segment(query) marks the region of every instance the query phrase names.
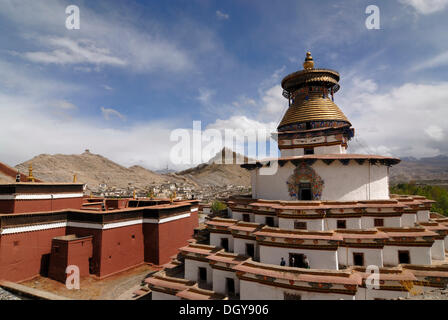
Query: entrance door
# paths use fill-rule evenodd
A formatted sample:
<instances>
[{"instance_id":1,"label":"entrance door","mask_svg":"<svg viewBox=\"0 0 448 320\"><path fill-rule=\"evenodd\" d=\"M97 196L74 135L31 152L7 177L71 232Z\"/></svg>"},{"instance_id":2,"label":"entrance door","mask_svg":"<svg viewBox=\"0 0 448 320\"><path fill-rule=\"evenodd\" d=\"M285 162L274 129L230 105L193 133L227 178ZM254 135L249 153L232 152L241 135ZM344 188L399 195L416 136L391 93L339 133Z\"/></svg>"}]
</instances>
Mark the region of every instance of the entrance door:
<instances>
[{"instance_id":1,"label":"entrance door","mask_svg":"<svg viewBox=\"0 0 448 320\"><path fill-rule=\"evenodd\" d=\"M233 278L226 278L226 282L227 294L230 295L235 295L235 283Z\"/></svg>"},{"instance_id":2,"label":"entrance door","mask_svg":"<svg viewBox=\"0 0 448 320\"><path fill-rule=\"evenodd\" d=\"M254 252L255 252L254 248L254 244L250 243L246 243L246 255L251 257L254 258Z\"/></svg>"},{"instance_id":3,"label":"entrance door","mask_svg":"<svg viewBox=\"0 0 448 320\"><path fill-rule=\"evenodd\" d=\"M299 186L299 190L298 197L299 195L299 200L313 200L311 188L311 184L309 183L300 183Z\"/></svg>"},{"instance_id":4,"label":"entrance door","mask_svg":"<svg viewBox=\"0 0 448 320\"><path fill-rule=\"evenodd\" d=\"M409 251L399 251L398 254L399 260L399 264L410 264L410 255Z\"/></svg>"},{"instance_id":5,"label":"entrance door","mask_svg":"<svg viewBox=\"0 0 448 320\"><path fill-rule=\"evenodd\" d=\"M221 247L224 248L224 249L227 253L229 250L229 242L228 238L221 238Z\"/></svg>"},{"instance_id":6,"label":"entrance door","mask_svg":"<svg viewBox=\"0 0 448 320\"><path fill-rule=\"evenodd\" d=\"M362 253L353 253L353 257L354 265L357 266L363 266L364 264L364 254Z\"/></svg>"},{"instance_id":7,"label":"entrance door","mask_svg":"<svg viewBox=\"0 0 448 320\"><path fill-rule=\"evenodd\" d=\"M198 269L199 275L199 281L202 282L206 282L207 280L207 269L203 267L199 267Z\"/></svg>"},{"instance_id":8,"label":"entrance door","mask_svg":"<svg viewBox=\"0 0 448 320\"><path fill-rule=\"evenodd\" d=\"M305 255L303 254L296 254L290 253L289 256L289 266L293 267L302 268L307 268L307 264L305 262Z\"/></svg>"}]
</instances>

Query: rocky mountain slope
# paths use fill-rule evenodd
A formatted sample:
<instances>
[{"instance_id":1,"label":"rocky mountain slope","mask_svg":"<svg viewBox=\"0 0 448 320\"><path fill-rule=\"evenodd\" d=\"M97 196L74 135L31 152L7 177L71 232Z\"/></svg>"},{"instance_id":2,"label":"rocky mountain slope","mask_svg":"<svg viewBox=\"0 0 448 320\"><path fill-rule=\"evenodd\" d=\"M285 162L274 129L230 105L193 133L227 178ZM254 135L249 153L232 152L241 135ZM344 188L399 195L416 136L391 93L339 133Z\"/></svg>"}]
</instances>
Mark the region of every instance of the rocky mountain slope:
<instances>
[{"instance_id":1,"label":"rocky mountain slope","mask_svg":"<svg viewBox=\"0 0 448 320\"><path fill-rule=\"evenodd\" d=\"M415 158L402 158L401 163L392 167L390 171L391 183L406 182L413 180L418 181L448 181L448 156L439 155L440 156L417 159Z\"/></svg>"},{"instance_id":2,"label":"rocky mountain slope","mask_svg":"<svg viewBox=\"0 0 448 320\"><path fill-rule=\"evenodd\" d=\"M42 181L55 182L72 182L75 174L77 182L86 183L89 190L96 192L102 188L108 188L146 190L149 185L157 185L171 183L179 183L188 184L194 187L200 188L206 185L221 187L229 185L235 185L250 186L250 175L247 171L236 164L223 165L223 164L206 163L184 171L175 173L157 173L140 166L124 167L100 155L91 153L87 150L80 155L48 154L42 154L16 166L22 173L27 173L29 164L32 163L34 176Z\"/></svg>"}]
</instances>

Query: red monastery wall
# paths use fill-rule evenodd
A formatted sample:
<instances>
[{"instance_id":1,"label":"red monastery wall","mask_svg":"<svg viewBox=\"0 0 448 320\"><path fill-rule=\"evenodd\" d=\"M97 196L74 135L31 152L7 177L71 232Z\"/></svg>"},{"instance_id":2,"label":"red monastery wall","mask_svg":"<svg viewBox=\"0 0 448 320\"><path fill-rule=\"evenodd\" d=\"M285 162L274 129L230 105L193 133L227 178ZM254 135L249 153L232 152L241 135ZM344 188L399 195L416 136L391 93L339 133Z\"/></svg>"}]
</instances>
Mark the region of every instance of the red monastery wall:
<instances>
[{"instance_id":1,"label":"red monastery wall","mask_svg":"<svg viewBox=\"0 0 448 320\"><path fill-rule=\"evenodd\" d=\"M172 221L164 223L159 225L158 236L159 251L158 258L158 264L164 264L170 261L170 257L178 253L178 248L182 247L188 244L188 240L193 238L193 232L194 234L193 226L196 225L197 227L197 212L194 212L187 218Z\"/></svg>"},{"instance_id":2,"label":"red monastery wall","mask_svg":"<svg viewBox=\"0 0 448 320\"><path fill-rule=\"evenodd\" d=\"M51 250L52 238L65 235L66 228L62 227L53 229L2 235L0 237L0 279L12 281L21 281L29 279L42 273L45 274L48 272L49 261Z\"/></svg>"},{"instance_id":3,"label":"red monastery wall","mask_svg":"<svg viewBox=\"0 0 448 320\"><path fill-rule=\"evenodd\" d=\"M144 245L142 227L141 223L130 226L122 227L111 229L103 230L102 235L101 248L100 277L104 277L127 269L142 264L144 261Z\"/></svg>"},{"instance_id":4,"label":"red monastery wall","mask_svg":"<svg viewBox=\"0 0 448 320\"><path fill-rule=\"evenodd\" d=\"M66 209L80 209L82 205L83 201L82 196L77 198L72 198L52 199L30 200L15 200L15 204L14 213L26 213L33 212L54 211Z\"/></svg>"}]
</instances>

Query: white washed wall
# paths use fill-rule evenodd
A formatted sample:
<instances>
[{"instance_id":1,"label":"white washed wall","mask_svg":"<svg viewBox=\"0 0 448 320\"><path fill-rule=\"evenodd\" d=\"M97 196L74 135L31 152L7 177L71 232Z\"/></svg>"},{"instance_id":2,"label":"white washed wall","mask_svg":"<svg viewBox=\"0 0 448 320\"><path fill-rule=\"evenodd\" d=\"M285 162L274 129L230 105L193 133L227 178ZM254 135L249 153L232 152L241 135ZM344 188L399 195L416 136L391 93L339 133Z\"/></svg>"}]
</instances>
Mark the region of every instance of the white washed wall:
<instances>
[{"instance_id":1,"label":"white washed wall","mask_svg":"<svg viewBox=\"0 0 448 320\"><path fill-rule=\"evenodd\" d=\"M293 219L279 218L279 228L289 230L294 230L294 223L297 222L306 222L307 224L307 230L314 231L323 231L324 229L324 220L322 219Z\"/></svg>"},{"instance_id":2,"label":"white washed wall","mask_svg":"<svg viewBox=\"0 0 448 320\"><path fill-rule=\"evenodd\" d=\"M338 261L340 265L349 266L353 266L354 264L353 253L364 253L364 265L367 266L371 265L375 265L379 267L383 267L383 254L382 249L372 248L355 248L339 247L337 253L338 251Z\"/></svg>"},{"instance_id":3,"label":"white washed wall","mask_svg":"<svg viewBox=\"0 0 448 320\"><path fill-rule=\"evenodd\" d=\"M384 221L384 227L401 227L402 225L401 217L400 216L392 217L382 217L362 216L361 221L361 228L364 229L375 228L374 224L374 220L377 219L383 219Z\"/></svg>"},{"instance_id":4,"label":"white washed wall","mask_svg":"<svg viewBox=\"0 0 448 320\"><path fill-rule=\"evenodd\" d=\"M281 259L283 256L288 266L289 260L289 253L302 254L306 255L308 259L310 264L310 268L315 269L338 269L338 261L337 250L333 251L325 250L318 250L300 249L290 248L272 247L260 245L260 262L269 264L280 265Z\"/></svg>"},{"instance_id":5,"label":"white washed wall","mask_svg":"<svg viewBox=\"0 0 448 320\"><path fill-rule=\"evenodd\" d=\"M235 272L224 271L224 270L213 269L213 291L223 294L227 295L228 294L226 288L226 278L230 278L234 279L235 286L235 290L237 294L240 292L240 282L238 277L237 277Z\"/></svg>"},{"instance_id":6,"label":"white washed wall","mask_svg":"<svg viewBox=\"0 0 448 320\"><path fill-rule=\"evenodd\" d=\"M427 210L423 210L421 211L417 211L417 221L420 222L425 222L429 221L430 217L430 212Z\"/></svg>"},{"instance_id":7,"label":"white washed wall","mask_svg":"<svg viewBox=\"0 0 448 320\"><path fill-rule=\"evenodd\" d=\"M340 220L345 220L346 222L346 229L354 229L356 230L361 229L361 218L326 218L324 223L325 229L326 230L333 230L337 229L337 221Z\"/></svg>"},{"instance_id":8,"label":"white washed wall","mask_svg":"<svg viewBox=\"0 0 448 320\"><path fill-rule=\"evenodd\" d=\"M440 240L436 239L432 247L431 246L431 251L432 259L439 260L445 260L445 247L444 240Z\"/></svg>"},{"instance_id":9,"label":"white washed wall","mask_svg":"<svg viewBox=\"0 0 448 320\"><path fill-rule=\"evenodd\" d=\"M234 242L233 240L234 246L234 253L242 255L246 255L246 245L247 243L254 244L255 256L255 260L258 260L259 258L259 250L257 242L254 240L244 239L238 238L234 238Z\"/></svg>"},{"instance_id":10,"label":"white washed wall","mask_svg":"<svg viewBox=\"0 0 448 320\"><path fill-rule=\"evenodd\" d=\"M312 292L295 290L279 288L280 287L270 286L250 281L240 280L240 300L284 300L284 292L292 294L300 295L302 300L354 300L355 296L341 294L325 293Z\"/></svg>"},{"instance_id":11,"label":"white washed wall","mask_svg":"<svg viewBox=\"0 0 448 320\"><path fill-rule=\"evenodd\" d=\"M208 263L202 261L198 261L189 259L185 259L185 265L184 269L185 275L184 274L185 279L198 282L199 280L199 267L203 267L207 269L207 284L212 285L213 277L213 270Z\"/></svg>"},{"instance_id":12,"label":"white washed wall","mask_svg":"<svg viewBox=\"0 0 448 320\"><path fill-rule=\"evenodd\" d=\"M254 215L253 213L249 213L243 212L233 211L231 217L231 218L239 221L243 221L243 214L248 214L250 218L250 221L248 222L255 222Z\"/></svg>"},{"instance_id":13,"label":"white washed wall","mask_svg":"<svg viewBox=\"0 0 448 320\"><path fill-rule=\"evenodd\" d=\"M388 180L388 170L387 166L377 165L369 165L368 162L360 165L353 161L347 166L342 165L339 161L334 161L331 165L327 165L321 161L317 161L312 167L324 181L324 186L321 200L337 200L344 201L367 200L380 200L389 199ZM291 200L286 183L288 179L293 173L295 166L289 162L282 167L278 166L277 174L273 175L258 175L259 169L253 170L255 176L253 181L253 196L260 199L279 200Z\"/></svg>"},{"instance_id":14,"label":"white washed wall","mask_svg":"<svg viewBox=\"0 0 448 320\"><path fill-rule=\"evenodd\" d=\"M417 222L417 215L415 214L404 214L401 216L402 226L403 227L414 227L416 222Z\"/></svg>"},{"instance_id":15,"label":"white washed wall","mask_svg":"<svg viewBox=\"0 0 448 320\"><path fill-rule=\"evenodd\" d=\"M229 247L229 252L233 252L234 248L233 240L233 236L230 234L210 233L210 245L212 246L221 247L221 238L226 238L228 239Z\"/></svg>"},{"instance_id":16,"label":"white washed wall","mask_svg":"<svg viewBox=\"0 0 448 320\"><path fill-rule=\"evenodd\" d=\"M395 266L399 264L398 255L398 251L410 251L410 259L411 264L430 265L431 263L431 247L416 247L394 246L389 246L385 245L383 251L383 256L384 266Z\"/></svg>"}]
</instances>

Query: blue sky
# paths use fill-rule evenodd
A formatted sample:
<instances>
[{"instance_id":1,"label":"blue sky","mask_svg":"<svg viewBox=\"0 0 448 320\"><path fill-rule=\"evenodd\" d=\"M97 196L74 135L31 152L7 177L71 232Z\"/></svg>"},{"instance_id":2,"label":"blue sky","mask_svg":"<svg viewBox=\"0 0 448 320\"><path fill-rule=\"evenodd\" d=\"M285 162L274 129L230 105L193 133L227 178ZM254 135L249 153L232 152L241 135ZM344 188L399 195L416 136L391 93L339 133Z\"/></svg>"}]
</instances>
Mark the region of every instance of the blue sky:
<instances>
[{"instance_id":1,"label":"blue sky","mask_svg":"<svg viewBox=\"0 0 448 320\"><path fill-rule=\"evenodd\" d=\"M202 128L275 128L287 107L287 101L281 97L280 81L285 75L300 69L307 50L311 50L317 66L338 70L341 74L341 89L334 99L356 128L356 139L352 142L351 151L418 157L448 154L447 135L448 67L448 0L338 1L207 1L203 0L165 1L44 1L0 0L0 109L3 115L0 120L0 161L14 165L41 153L57 153L78 154L88 149L127 166L138 164L154 169L175 165L170 162L170 133L177 128L192 129L192 120L202 120ZM80 8L80 30L67 30L65 8L72 3ZM367 5L376 4L380 10L380 30L368 30L365 25Z\"/></svg>"}]
</instances>

